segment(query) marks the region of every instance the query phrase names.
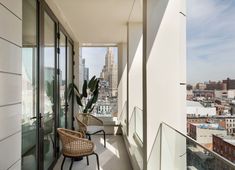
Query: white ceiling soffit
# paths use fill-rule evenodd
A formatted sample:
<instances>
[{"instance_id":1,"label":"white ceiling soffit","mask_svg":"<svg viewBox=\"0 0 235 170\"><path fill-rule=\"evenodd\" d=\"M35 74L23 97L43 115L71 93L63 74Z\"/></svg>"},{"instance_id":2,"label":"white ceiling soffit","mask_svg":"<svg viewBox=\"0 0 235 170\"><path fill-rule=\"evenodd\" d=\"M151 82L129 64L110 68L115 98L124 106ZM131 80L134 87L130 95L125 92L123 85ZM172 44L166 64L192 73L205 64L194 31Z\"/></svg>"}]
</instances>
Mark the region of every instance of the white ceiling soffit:
<instances>
[{"instance_id":1,"label":"white ceiling soffit","mask_svg":"<svg viewBox=\"0 0 235 170\"><path fill-rule=\"evenodd\" d=\"M132 17L133 21L141 20L142 14L136 15L136 12L132 13L132 11L136 8L138 9L140 5L136 5L135 3L139 3L143 0L53 0L54 3L60 11L66 20L75 35L80 43L86 43L103 44L114 43L127 42L127 21Z\"/></svg>"},{"instance_id":2,"label":"white ceiling soffit","mask_svg":"<svg viewBox=\"0 0 235 170\"><path fill-rule=\"evenodd\" d=\"M132 8L129 19L129 22L140 22L138 23L142 22L143 10L143 0L135 0L135 1Z\"/></svg>"}]
</instances>

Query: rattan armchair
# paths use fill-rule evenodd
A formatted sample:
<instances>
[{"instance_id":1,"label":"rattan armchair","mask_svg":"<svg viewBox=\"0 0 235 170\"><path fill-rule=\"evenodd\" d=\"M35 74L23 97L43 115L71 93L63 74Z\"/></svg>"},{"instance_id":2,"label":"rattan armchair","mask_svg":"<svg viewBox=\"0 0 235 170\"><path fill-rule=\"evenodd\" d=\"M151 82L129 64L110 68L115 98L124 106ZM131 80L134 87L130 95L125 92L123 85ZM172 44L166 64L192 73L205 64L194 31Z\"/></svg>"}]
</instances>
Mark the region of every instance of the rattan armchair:
<instances>
[{"instance_id":1,"label":"rattan armchair","mask_svg":"<svg viewBox=\"0 0 235 170\"><path fill-rule=\"evenodd\" d=\"M66 129L62 128L58 128L57 131L59 135L60 139L62 143L62 153L64 157L63 160L61 167L61 170L63 169L64 162L66 158L71 158L71 162L69 170L71 170L74 160L75 159L77 158L86 156L87 160L87 165L89 165L89 160L88 156L94 154L96 157L98 170L99 170L99 159L98 154L94 152L95 145L94 144L94 143L84 138L82 133Z\"/></svg>"},{"instance_id":2,"label":"rattan armchair","mask_svg":"<svg viewBox=\"0 0 235 170\"><path fill-rule=\"evenodd\" d=\"M106 147L106 134L104 130L103 121L96 117L90 114L78 113L80 114L77 114L76 118L78 125L78 131L83 132L88 136L89 140L91 140L91 135L93 135L101 132L102 134L103 132L104 143L104 147Z\"/></svg>"}]
</instances>

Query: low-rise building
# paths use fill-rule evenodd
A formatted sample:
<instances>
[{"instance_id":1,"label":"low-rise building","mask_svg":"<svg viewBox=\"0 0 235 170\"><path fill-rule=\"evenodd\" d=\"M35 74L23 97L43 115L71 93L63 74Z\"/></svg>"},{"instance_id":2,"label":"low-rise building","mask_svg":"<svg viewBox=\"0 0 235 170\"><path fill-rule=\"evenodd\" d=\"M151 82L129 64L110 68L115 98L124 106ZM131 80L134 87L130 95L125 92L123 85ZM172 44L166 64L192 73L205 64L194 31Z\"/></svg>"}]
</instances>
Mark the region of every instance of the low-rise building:
<instances>
[{"instance_id":1,"label":"low-rise building","mask_svg":"<svg viewBox=\"0 0 235 170\"><path fill-rule=\"evenodd\" d=\"M190 124L189 132L189 136L196 140L196 141L209 149L213 150L212 149L212 135L227 135L227 130L222 127L218 125L220 124L205 123L201 123L203 124Z\"/></svg>"},{"instance_id":2,"label":"low-rise building","mask_svg":"<svg viewBox=\"0 0 235 170\"><path fill-rule=\"evenodd\" d=\"M234 164L235 162L235 138L234 136L220 135L213 135L213 151L214 151L227 159L233 162Z\"/></svg>"},{"instance_id":3,"label":"low-rise building","mask_svg":"<svg viewBox=\"0 0 235 170\"><path fill-rule=\"evenodd\" d=\"M229 98L227 99L234 99L235 95L235 90L216 90L214 91L215 97L216 98L225 99Z\"/></svg>"},{"instance_id":4,"label":"low-rise building","mask_svg":"<svg viewBox=\"0 0 235 170\"><path fill-rule=\"evenodd\" d=\"M209 117L205 116L196 117L188 116L187 119L187 133L189 133L190 129L190 124L197 124L210 123L214 123L214 121L215 121L213 117Z\"/></svg>"},{"instance_id":5,"label":"low-rise building","mask_svg":"<svg viewBox=\"0 0 235 170\"><path fill-rule=\"evenodd\" d=\"M214 122L217 122L219 125L227 130L227 134L230 135L231 135L235 134L235 116L231 115L220 115L222 116L217 116L214 118Z\"/></svg>"},{"instance_id":6,"label":"low-rise building","mask_svg":"<svg viewBox=\"0 0 235 170\"><path fill-rule=\"evenodd\" d=\"M193 90L194 96L195 97L197 98L198 97L210 98L211 99L215 97L214 90Z\"/></svg>"},{"instance_id":7,"label":"low-rise building","mask_svg":"<svg viewBox=\"0 0 235 170\"><path fill-rule=\"evenodd\" d=\"M193 117L208 116L215 116L216 114L216 108L214 107L205 107L199 102L195 101L191 101L187 100L187 116L189 117Z\"/></svg>"}]
</instances>

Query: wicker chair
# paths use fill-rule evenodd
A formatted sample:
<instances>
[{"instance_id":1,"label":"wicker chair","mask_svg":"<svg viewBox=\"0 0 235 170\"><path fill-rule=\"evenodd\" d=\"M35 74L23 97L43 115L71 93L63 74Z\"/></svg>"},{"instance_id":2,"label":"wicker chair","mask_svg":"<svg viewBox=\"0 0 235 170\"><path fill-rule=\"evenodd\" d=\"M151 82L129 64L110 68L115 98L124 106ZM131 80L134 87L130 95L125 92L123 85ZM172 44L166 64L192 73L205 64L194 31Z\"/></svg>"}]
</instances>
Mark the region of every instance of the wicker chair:
<instances>
[{"instance_id":1,"label":"wicker chair","mask_svg":"<svg viewBox=\"0 0 235 170\"><path fill-rule=\"evenodd\" d=\"M94 154L96 157L98 170L99 170L99 159L98 155L94 151L95 146L94 143L88 140L83 138L83 134L79 132L74 131L62 128L58 128L57 131L59 135L60 139L62 143L62 153L64 157L61 167L61 170L63 169L64 162L66 158L71 158L71 162L69 170L71 170L75 158L82 157L86 156L87 160L87 165L89 165L89 160L88 156Z\"/></svg>"},{"instance_id":2,"label":"wicker chair","mask_svg":"<svg viewBox=\"0 0 235 170\"><path fill-rule=\"evenodd\" d=\"M101 132L103 133L104 143L104 147L106 147L106 134L104 130L103 121L94 116L90 114L86 114L80 113L82 114L77 114L76 118L78 125L78 131L83 132L88 136L89 140L91 140L91 135L97 134L97 133Z\"/></svg>"}]
</instances>

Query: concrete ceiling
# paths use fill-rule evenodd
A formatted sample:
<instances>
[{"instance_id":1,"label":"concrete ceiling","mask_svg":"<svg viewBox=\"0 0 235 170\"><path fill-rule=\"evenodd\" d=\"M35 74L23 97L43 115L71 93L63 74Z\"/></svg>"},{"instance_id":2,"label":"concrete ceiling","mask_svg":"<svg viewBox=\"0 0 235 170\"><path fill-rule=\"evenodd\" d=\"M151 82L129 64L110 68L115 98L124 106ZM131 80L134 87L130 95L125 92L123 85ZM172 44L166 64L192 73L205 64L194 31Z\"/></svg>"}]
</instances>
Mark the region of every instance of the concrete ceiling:
<instances>
[{"instance_id":1,"label":"concrete ceiling","mask_svg":"<svg viewBox=\"0 0 235 170\"><path fill-rule=\"evenodd\" d=\"M141 0L52 0L57 7L71 29L77 40L81 43L113 43L126 42L127 38L127 23L129 19L133 19L135 21L141 21L142 16L140 9L141 4ZM140 11L139 13L135 11Z\"/></svg>"}]
</instances>

